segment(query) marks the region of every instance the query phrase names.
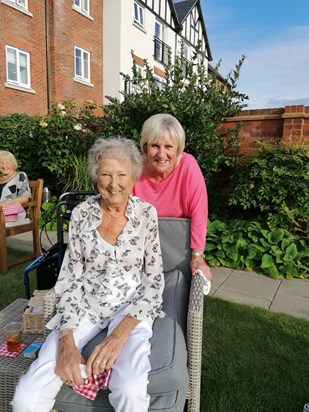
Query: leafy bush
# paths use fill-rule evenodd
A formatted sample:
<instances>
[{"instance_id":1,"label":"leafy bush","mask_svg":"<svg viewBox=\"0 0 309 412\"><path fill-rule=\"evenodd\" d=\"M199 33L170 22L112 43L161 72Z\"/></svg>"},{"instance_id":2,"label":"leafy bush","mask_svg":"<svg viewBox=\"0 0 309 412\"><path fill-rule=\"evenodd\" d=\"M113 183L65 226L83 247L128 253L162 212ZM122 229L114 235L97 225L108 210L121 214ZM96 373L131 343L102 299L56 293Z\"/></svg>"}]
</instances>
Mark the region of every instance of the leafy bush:
<instances>
[{"instance_id":1,"label":"leafy bush","mask_svg":"<svg viewBox=\"0 0 309 412\"><path fill-rule=\"evenodd\" d=\"M14 154L18 162L19 168L27 173L30 178L36 178L37 164L38 166L36 155L36 145L34 137L36 126L36 118L23 114L12 114L14 115L0 116L0 146L1 150L7 150Z\"/></svg>"},{"instance_id":2,"label":"leafy bush","mask_svg":"<svg viewBox=\"0 0 309 412\"><path fill-rule=\"evenodd\" d=\"M256 221L247 222L243 221L233 221L229 223L224 223L217 220L209 222L207 235L206 254L206 258L210 266L224 266L236 269L256 270L273 278L309 278L309 242L308 238L295 236L284 229L279 229L269 230L264 228Z\"/></svg>"},{"instance_id":3,"label":"leafy bush","mask_svg":"<svg viewBox=\"0 0 309 412\"><path fill-rule=\"evenodd\" d=\"M309 146L308 142L281 142L274 144L260 144L259 150L249 158L249 160L240 170L239 180L229 202L232 205L240 206L245 210L249 209L259 213L261 218L266 220L271 227L284 227L290 230L294 229L306 233L308 224L309 208Z\"/></svg>"}]
</instances>

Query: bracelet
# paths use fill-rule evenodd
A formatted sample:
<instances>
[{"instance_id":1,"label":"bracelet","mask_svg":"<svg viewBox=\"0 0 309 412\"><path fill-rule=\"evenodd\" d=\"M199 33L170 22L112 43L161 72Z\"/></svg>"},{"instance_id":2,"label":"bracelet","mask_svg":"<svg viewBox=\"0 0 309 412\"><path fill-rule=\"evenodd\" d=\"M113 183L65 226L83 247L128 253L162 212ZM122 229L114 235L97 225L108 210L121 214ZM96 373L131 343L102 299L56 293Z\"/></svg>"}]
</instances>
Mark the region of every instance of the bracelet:
<instances>
[{"instance_id":1,"label":"bracelet","mask_svg":"<svg viewBox=\"0 0 309 412\"><path fill-rule=\"evenodd\" d=\"M196 256L205 258L205 255L204 254L199 252L193 252L195 251L191 252L192 257L193 256Z\"/></svg>"}]
</instances>

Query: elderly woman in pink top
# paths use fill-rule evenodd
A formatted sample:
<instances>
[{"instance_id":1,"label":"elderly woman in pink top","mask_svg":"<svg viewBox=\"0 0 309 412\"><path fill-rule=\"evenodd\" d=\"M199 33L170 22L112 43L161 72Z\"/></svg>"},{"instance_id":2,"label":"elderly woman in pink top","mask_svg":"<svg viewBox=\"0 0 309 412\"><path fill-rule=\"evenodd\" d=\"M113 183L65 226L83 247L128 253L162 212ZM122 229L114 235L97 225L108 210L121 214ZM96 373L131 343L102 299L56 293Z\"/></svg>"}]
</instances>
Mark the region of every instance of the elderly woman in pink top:
<instances>
[{"instance_id":1,"label":"elderly woman in pink top","mask_svg":"<svg viewBox=\"0 0 309 412\"><path fill-rule=\"evenodd\" d=\"M159 216L189 218L191 222L191 240L190 245L192 252L190 265L193 276L199 268L210 280L211 276L209 268L204 258L208 213L208 205L207 192L204 178L197 162L193 156L184 152L185 142L185 133L183 128L176 118L168 114L155 114L145 121L142 129L140 145L144 158L143 172L140 178L134 185L133 193L156 207Z\"/></svg>"}]
</instances>

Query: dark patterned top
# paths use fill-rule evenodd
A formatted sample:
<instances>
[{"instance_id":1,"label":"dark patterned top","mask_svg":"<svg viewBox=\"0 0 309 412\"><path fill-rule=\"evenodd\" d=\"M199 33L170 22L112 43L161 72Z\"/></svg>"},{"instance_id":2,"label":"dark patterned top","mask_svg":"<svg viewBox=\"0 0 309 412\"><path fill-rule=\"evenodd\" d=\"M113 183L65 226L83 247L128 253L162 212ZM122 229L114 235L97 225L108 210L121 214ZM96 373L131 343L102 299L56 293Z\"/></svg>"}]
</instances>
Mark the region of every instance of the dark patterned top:
<instances>
[{"instance_id":1,"label":"dark patterned top","mask_svg":"<svg viewBox=\"0 0 309 412\"><path fill-rule=\"evenodd\" d=\"M90 197L85 201L76 206L72 213L70 225L68 246L56 286L57 315L49 322L48 327L58 330L69 328L76 328L82 318L86 317L101 328L105 328L114 317L120 313L132 316L139 320L145 320L151 325L157 316L164 316L162 309L162 294L164 286L163 266L158 232L157 213L153 206L132 195L129 199L126 214L128 220L116 243L112 245L105 241L100 235L97 229L102 220L102 211L99 205L99 195Z\"/></svg>"}]
</instances>

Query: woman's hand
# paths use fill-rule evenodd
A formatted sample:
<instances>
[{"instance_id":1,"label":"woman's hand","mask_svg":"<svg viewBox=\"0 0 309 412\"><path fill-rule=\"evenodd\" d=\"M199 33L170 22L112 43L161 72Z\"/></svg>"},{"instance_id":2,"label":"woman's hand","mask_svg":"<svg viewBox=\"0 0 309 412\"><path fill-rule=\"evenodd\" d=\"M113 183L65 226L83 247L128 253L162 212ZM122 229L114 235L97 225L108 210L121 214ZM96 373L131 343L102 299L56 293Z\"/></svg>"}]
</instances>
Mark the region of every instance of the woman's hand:
<instances>
[{"instance_id":1,"label":"woman's hand","mask_svg":"<svg viewBox=\"0 0 309 412\"><path fill-rule=\"evenodd\" d=\"M209 280L211 280L212 276L210 269L205 260L202 256L196 256L192 255L191 259L190 264L191 271L193 276L195 275L197 270L200 269L204 274L207 278Z\"/></svg>"},{"instance_id":2,"label":"woman's hand","mask_svg":"<svg viewBox=\"0 0 309 412\"><path fill-rule=\"evenodd\" d=\"M67 335L60 338L58 342L58 351L56 361L55 372L68 386L82 385L84 381L81 375L80 368L79 364L86 364L85 360L80 353L77 348L74 341L73 332Z\"/></svg>"},{"instance_id":3,"label":"woman's hand","mask_svg":"<svg viewBox=\"0 0 309 412\"><path fill-rule=\"evenodd\" d=\"M131 316L125 316L124 318L112 332L104 341L99 344L95 346L87 362L86 370L88 378L94 375L97 375L112 367L119 355L130 334L139 321Z\"/></svg>"}]
</instances>

